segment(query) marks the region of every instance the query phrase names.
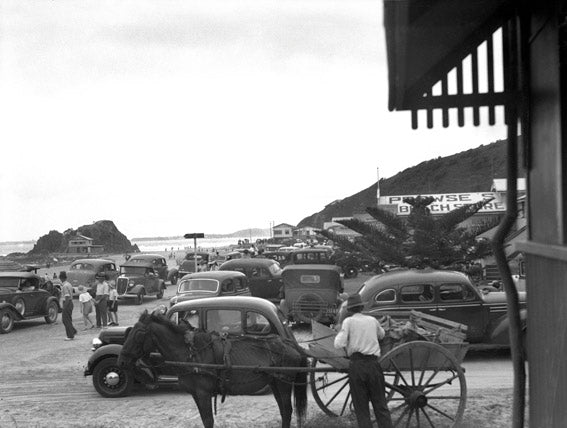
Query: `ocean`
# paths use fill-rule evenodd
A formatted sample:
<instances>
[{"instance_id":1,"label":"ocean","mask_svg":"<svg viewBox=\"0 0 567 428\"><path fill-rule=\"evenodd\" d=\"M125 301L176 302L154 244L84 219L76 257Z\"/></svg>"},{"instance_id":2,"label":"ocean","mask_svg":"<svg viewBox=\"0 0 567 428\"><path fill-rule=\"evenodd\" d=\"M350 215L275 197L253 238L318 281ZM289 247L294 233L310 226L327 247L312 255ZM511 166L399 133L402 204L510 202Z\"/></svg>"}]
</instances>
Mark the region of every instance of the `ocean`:
<instances>
[{"instance_id":1,"label":"ocean","mask_svg":"<svg viewBox=\"0 0 567 428\"><path fill-rule=\"evenodd\" d=\"M172 239L156 238L144 238L140 239L131 239L130 242L137 245L141 252L149 252L178 250L193 249L193 239L176 238ZM205 238L197 240L197 247L202 249L211 250L230 246L231 245L237 245L239 240L243 240L248 239L252 244L258 239L265 239L269 236L238 236ZM32 249L35 243L32 241L24 241L22 242L0 242L0 256L5 256L14 252L26 253Z\"/></svg>"}]
</instances>

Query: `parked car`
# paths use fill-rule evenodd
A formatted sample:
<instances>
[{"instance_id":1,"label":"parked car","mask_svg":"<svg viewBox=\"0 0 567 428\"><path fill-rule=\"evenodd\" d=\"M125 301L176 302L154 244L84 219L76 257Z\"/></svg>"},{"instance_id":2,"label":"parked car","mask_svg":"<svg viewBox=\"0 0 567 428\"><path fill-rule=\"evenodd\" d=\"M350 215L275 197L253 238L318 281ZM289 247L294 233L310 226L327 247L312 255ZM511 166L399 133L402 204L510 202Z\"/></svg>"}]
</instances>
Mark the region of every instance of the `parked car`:
<instances>
[{"instance_id":1,"label":"parked car","mask_svg":"<svg viewBox=\"0 0 567 428\"><path fill-rule=\"evenodd\" d=\"M87 291L90 291L92 287L96 285L95 276L100 273L105 274L107 280L115 280L119 274L116 264L113 260L109 259L86 258L73 261L67 273L67 279L72 285L75 297L79 295L78 288L81 285L85 287Z\"/></svg>"},{"instance_id":2,"label":"parked car","mask_svg":"<svg viewBox=\"0 0 567 428\"><path fill-rule=\"evenodd\" d=\"M182 301L209 297L251 295L248 285L248 279L244 273L235 271L209 271L203 272L192 273L184 276L178 281L176 295L170 299L170 306Z\"/></svg>"},{"instance_id":3,"label":"parked car","mask_svg":"<svg viewBox=\"0 0 567 428\"><path fill-rule=\"evenodd\" d=\"M303 248L299 249L296 249L290 253L289 264L319 264L334 265L334 261L332 259L332 251L322 248Z\"/></svg>"},{"instance_id":4,"label":"parked car","mask_svg":"<svg viewBox=\"0 0 567 428\"><path fill-rule=\"evenodd\" d=\"M205 252L198 252L196 253L188 253L185 258L180 264L177 268L177 278L181 278L186 275L192 273L205 271L209 271L210 254ZM197 270L194 269L196 264ZM196 259L197 263L194 263Z\"/></svg>"},{"instance_id":5,"label":"parked car","mask_svg":"<svg viewBox=\"0 0 567 428\"><path fill-rule=\"evenodd\" d=\"M242 258L240 259L228 260L219 267L219 271L238 271L243 273L248 277L249 286L252 296L260 297L279 304L281 297L281 291L283 284L281 275L282 269L275 260L263 258Z\"/></svg>"},{"instance_id":6,"label":"parked car","mask_svg":"<svg viewBox=\"0 0 567 428\"><path fill-rule=\"evenodd\" d=\"M128 261L128 263L151 263L159 277L161 279L165 282L169 280L172 285L176 284L178 277L176 268L170 271L166 260L163 256L156 254L138 254L131 257Z\"/></svg>"},{"instance_id":7,"label":"parked car","mask_svg":"<svg viewBox=\"0 0 567 428\"><path fill-rule=\"evenodd\" d=\"M344 278L348 279L351 278L356 278L360 272L372 272L378 274L385 271L383 264L376 258L369 258L358 252L350 252L338 250L333 253L333 260L336 265L340 266L344 274Z\"/></svg>"},{"instance_id":8,"label":"parked car","mask_svg":"<svg viewBox=\"0 0 567 428\"><path fill-rule=\"evenodd\" d=\"M276 306L272 303L260 298L241 296L236 297L218 297L184 301L173 306L166 312L166 317L178 324L189 324L207 331L228 332L241 335L259 337L277 334L286 339L295 341L293 334ZM177 384L177 368L161 364L161 355L154 353L149 356L150 361L139 360L134 369L125 369L117 365L118 357L131 327L113 327L103 331L93 340L92 353L84 371L84 376L92 376L93 385L100 395L112 398L125 396L129 394L134 384L145 385L152 388Z\"/></svg>"},{"instance_id":9,"label":"parked car","mask_svg":"<svg viewBox=\"0 0 567 428\"><path fill-rule=\"evenodd\" d=\"M262 257L275 260L279 263L281 268L284 268L289 262L291 252L279 251L267 251L261 254Z\"/></svg>"},{"instance_id":10,"label":"parked car","mask_svg":"<svg viewBox=\"0 0 567 428\"><path fill-rule=\"evenodd\" d=\"M120 267L120 275L116 281L116 288L119 299L136 299L136 304L142 304L145 295L155 295L157 299L162 299L166 286L164 281L155 270L153 263L149 262L143 262L139 260L133 261L130 260Z\"/></svg>"},{"instance_id":11,"label":"parked car","mask_svg":"<svg viewBox=\"0 0 567 428\"><path fill-rule=\"evenodd\" d=\"M486 294L481 293L468 276L460 272L428 269L420 270L405 270L387 272L373 277L366 281L357 292L364 303L364 313L379 317L384 312L393 312L414 310L447 319L468 326L467 339L471 343L483 344L483 347L509 347L506 297L504 292L490 292ZM526 302L526 292L519 292L521 307L520 313L525 333L527 317ZM342 304L339 313L339 322L346 316L346 305Z\"/></svg>"},{"instance_id":12,"label":"parked car","mask_svg":"<svg viewBox=\"0 0 567 428\"><path fill-rule=\"evenodd\" d=\"M46 283L39 275L29 272L0 272L0 333L5 334L11 332L15 322L35 318L44 317L45 321L50 324L56 322L60 310L59 301L56 288L52 286L51 292L44 288Z\"/></svg>"},{"instance_id":13,"label":"parked car","mask_svg":"<svg viewBox=\"0 0 567 428\"><path fill-rule=\"evenodd\" d=\"M283 283L283 298L280 303L280 309L289 321L309 323L313 320L328 324L335 323L339 307L344 299L341 295L344 291L344 287L339 266L318 264L303 264L301 265L289 265L284 268L282 273Z\"/></svg>"}]
</instances>

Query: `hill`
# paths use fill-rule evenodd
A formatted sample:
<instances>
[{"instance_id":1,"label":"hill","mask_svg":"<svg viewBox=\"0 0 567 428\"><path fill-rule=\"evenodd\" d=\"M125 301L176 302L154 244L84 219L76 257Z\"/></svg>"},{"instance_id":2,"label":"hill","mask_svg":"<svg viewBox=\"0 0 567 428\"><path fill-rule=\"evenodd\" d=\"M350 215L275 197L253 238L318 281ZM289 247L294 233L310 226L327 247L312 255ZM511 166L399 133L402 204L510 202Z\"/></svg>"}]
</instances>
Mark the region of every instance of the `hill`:
<instances>
[{"instance_id":1,"label":"hill","mask_svg":"<svg viewBox=\"0 0 567 428\"><path fill-rule=\"evenodd\" d=\"M69 229L62 233L52 230L47 234L40 237L28 255L33 255L55 253L66 253L68 241L79 234L93 238L95 244L99 245L103 245L106 253L139 252L138 247L130 242L125 235L120 232L112 221L106 220L101 220L89 225L80 226L77 230Z\"/></svg>"},{"instance_id":2,"label":"hill","mask_svg":"<svg viewBox=\"0 0 567 428\"><path fill-rule=\"evenodd\" d=\"M389 178L380 180L380 191L382 196L412 194L430 194L476 192L488 191L494 178L506 178L506 140L500 140L493 143L445 157L441 157L423 162L413 167L407 169ZM353 195L327 205L324 209L305 218L298 223L297 227L310 226L320 228L334 217L346 217L365 212L367 206L376 206L377 182Z\"/></svg>"}]
</instances>

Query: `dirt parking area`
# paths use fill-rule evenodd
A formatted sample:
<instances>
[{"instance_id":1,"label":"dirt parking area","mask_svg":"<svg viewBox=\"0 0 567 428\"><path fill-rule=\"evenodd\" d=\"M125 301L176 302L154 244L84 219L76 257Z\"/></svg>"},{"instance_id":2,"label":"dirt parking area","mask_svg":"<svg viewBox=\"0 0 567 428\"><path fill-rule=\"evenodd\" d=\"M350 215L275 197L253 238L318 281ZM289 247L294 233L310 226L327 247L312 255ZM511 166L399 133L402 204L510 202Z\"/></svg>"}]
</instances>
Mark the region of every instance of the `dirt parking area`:
<instances>
[{"instance_id":1,"label":"dirt parking area","mask_svg":"<svg viewBox=\"0 0 567 428\"><path fill-rule=\"evenodd\" d=\"M191 396L173 388L148 391L142 388L136 389L131 396L117 399L102 398L94 389L91 378L83 376L84 367L91 353L91 340L99 333L96 329L84 331L81 317L78 310L78 303L75 298L74 322L79 332L74 341L64 341L65 333L60 316L56 324L48 325L42 319L19 322L10 334L0 336L0 428L87 427L201 427L200 417ZM224 403L218 402L216 427L280 427L280 419L277 405L272 394L260 396L248 396L228 397ZM507 388L502 390L470 390L463 426L473 428L510 426L511 390ZM120 325L134 325L143 309L153 309L158 303L165 303L176 292L170 284L163 299L158 301L155 297L147 297L142 305L137 305L133 302L121 302L118 313ZM352 418L335 419L324 415L310 396L306 427L353 427L357 425ZM348 283L346 287L357 288L357 283Z\"/></svg>"}]
</instances>

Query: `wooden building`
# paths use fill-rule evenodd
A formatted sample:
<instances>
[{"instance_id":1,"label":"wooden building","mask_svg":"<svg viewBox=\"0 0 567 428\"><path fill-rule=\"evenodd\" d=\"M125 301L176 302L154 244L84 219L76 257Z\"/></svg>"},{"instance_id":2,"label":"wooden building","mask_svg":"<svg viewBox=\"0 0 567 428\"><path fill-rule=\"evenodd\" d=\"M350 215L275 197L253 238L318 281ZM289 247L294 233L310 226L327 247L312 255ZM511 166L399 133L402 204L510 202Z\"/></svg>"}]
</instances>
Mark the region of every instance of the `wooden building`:
<instances>
[{"instance_id":1,"label":"wooden building","mask_svg":"<svg viewBox=\"0 0 567 428\"><path fill-rule=\"evenodd\" d=\"M481 125L481 109L487 112L486 124L495 125L497 107L503 106L508 132L507 213L493 242L508 299L508 312L512 320L511 329L512 357L514 368L514 398L512 427L524 426L525 392L525 363L520 349L526 337L519 329L517 298L504 253L504 239L517 218L517 190L519 139L520 133L524 165L527 171L527 241L518 247L525 254L528 301L527 351L529 356L529 420L532 427L563 427L567 420L567 360L565 356L567 321L567 288L564 283L567 275L567 156L564 142L567 138L567 46L566 3L558 0L384 0L384 17L388 57L390 110L411 110L412 128L417 128L424 117L426 127L455 125L449 122L456 110L456 125L463 126L466 108L472 110L472 122ZM501 89L495 76L504 76ZM481 49L487 61L478 61ZM471 81L464 84L467 74Z\"/></svg>"}]
</instances>

